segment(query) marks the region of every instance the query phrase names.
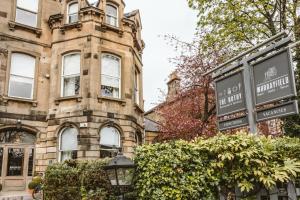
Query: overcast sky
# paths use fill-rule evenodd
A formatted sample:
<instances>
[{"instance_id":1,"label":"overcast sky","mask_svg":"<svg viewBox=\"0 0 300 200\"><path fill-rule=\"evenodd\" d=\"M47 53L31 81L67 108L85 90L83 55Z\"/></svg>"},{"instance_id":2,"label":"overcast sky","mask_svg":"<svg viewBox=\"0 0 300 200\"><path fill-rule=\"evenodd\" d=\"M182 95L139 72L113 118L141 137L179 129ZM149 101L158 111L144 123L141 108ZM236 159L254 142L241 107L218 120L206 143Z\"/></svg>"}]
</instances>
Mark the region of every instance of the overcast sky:
<instances>
[{"instance_id":1,"label":"overcast sky","mask_svg":"<svg viewBox=\"0 0 300 200\"><path fill-rule=\"evenodd\" d=\"M172 47L167 44L163 37L159 37L167 34L171 34L176 36L185 41L192 41L195 32L197 20L197 13L189 8L186 0L125 0L126 6L125 12L129 12L135 9L139 9L141 16L143 28L142 36L146 44L143 56L144 71L144 88L145 110L148 110L158 103L161 96L159 89L167 90L166 83L168 79L168 75L175 69L175 66L169 62L169 58L177 57L178 53Z\"/></svg>"}]
</instances>

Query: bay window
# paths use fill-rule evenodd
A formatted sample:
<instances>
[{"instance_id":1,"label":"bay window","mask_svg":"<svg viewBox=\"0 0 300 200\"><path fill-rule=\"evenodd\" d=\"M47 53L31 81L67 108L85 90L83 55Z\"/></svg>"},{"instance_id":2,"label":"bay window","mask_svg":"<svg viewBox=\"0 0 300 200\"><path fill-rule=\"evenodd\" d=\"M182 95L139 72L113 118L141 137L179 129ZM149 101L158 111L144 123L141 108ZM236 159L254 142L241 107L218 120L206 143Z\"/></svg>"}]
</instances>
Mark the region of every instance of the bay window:
<instances>
[{"instance_id":1,"label":"bay window","mask_svg":"<svg viewBox=\"0 0 300 200\"><path fill-rule=\"evenodd\" d=\"M102 57L101 78L101 95L105 97L120 98L120 94L121 74L121 63L120 58L113 55L108 54L104 54Z\"/></svg>"},{"instance_id":2,"label":"bay window","mask_svg":"<svg viewBox=\"0 0 300 200\"><path fill-rule=\"evenodd\" d=\"M11 58L11 63L10 74L9 85L8 96L13 97L28 99L33 99L34 80L35 76L35 71L36 59L33 57L26 54L18 53L12 53Z\"/></svg>"},{"instance_id":3,"label":"bay window","mask_svg":"<svg viewBox=\"0 0 300 200\"><path fill-rule=\"evenodd\" d=\"M78 2L72 2L68 4L67 17L67 23L74 23L78 21L78 12L79 6Z\"/></svg>"},{"instance_id":4,"label":"bay window","mask_svg":"<svg viewBox=\"0 0 300 200\"><path fill-rule=\"evenodd\" d=\"M67 128L63 129L60 135L60 161L62 162L66 160L75 159L77 158L78 143L77 140L78 132L76 128Z\"/></svg>"},{"instance_id":5,"label":"bay window","mask_svg":"<svg viewBox=\"0 0 300 200\"><path fill-rule=\"evenodd\" d=\"M113 157L117 152L120 147L120 132L114 127L105 127L101 129L100 134L100 149L101 147L100 154L101 158L109 157Z\"/></svg>"},{"instance_id":6,"label":"bay window","mask_svg":"<svg viewBox=\"0 0 300 200\"><path fill-rule=\"evenodd\" d=\"M37 23L38 9L39 5L38 7L39 0L17 0L16 9L16 14L15 21L21 24L22 24L33 27L37 27Z\"/></svg>"},{"instance_id":7,"label":"bay window","mask_svg":"<svg viewBox=\"0 0 300 200\"><path fill-rule=\"evenodd\" d=\"M74 96L79 94L80 86L80 54L78 53L72 53L74 54L70 54L63 56L62 76L62 81L61 96L63 97Z\"/></svg>"},{"instance_id":8,"label":"bay window","mask_svg":"<svg viewBox=\"0 0 300 200\"><path fill-rule=\"evenodd\" d=\"M107 4L106 7L106 23L112 26L118 27L118 11L117 7L111 4Z\"/></svg>"}]
</instances>

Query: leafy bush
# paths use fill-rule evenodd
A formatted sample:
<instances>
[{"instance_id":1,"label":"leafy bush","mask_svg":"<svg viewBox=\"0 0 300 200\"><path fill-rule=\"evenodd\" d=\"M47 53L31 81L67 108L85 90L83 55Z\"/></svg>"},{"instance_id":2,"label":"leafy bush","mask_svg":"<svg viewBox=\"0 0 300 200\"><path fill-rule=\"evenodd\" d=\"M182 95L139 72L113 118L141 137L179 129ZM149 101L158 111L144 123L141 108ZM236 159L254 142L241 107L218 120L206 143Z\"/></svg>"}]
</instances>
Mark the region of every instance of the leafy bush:
<instances>
[{"instance_id":1,"label":"leafy bush","mask_svg":"<svg viewBox=\"0 0 300 200\"><path fill-rule=\"evenodd\" d=\"M28 187L28 189L32 190L36 188L36 187L40 184L34 181L30 181L32 182L29 182Z\"/></svg>"},{"instance_id":2,"label":"leafy bush","mask_svg":"<svg viewBox=\"0 0 300 200\"><path fill-rule=\"evenodd\" d=\"M144 146L137 148L135 161L137 165L136 190L141 200L155 199L170 200L181 200L218 199L219 191L227 197L231 196L234 192L235 186L239 188L244 196L249 196L258 189L264 188L269 189L273 187L279 182L287 182L299 175L300 171L300 140L298 139L285 137L281 138L274 138L262 136L255 136L243 133L239 133L235 135L219 135L215 137L207 139L200 138L193 142L178 141L167 143Z\"/></svg>"},{"instance_id":3,"label":"leafy bush","mask_svg":"<svg viewBox=\"0 0 300 200\"><path fill-rule=\"evenodd\" d=\"M46 200L82 200L80 199L89 200L104 200L109 198L110 184L104 172L103 167L106 163L105 161L87 161L83 162L75 161L68 161L64 163L55 164L48 167L45 174L44 187L44 195Z\"/></svg>"}]
</instances>

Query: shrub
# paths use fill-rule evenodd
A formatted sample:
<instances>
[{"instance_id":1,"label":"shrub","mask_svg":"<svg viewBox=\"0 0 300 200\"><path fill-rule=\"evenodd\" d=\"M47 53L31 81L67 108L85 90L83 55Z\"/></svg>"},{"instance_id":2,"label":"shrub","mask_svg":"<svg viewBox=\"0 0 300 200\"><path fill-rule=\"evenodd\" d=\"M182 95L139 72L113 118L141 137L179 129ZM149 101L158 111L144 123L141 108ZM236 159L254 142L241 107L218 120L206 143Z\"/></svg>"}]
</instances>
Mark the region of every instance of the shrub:
<instances>
[{"instance_id":1,"label":"shrub","mask_svg":"<svg viewBox=\"0 0 300 200\"><path fill-rule=\"evenodd\" d=\"M137 169L136 190L141 200L153 200L157 199L168 200L181 200L218 199L220 189L226 198L233 195L236 186L242 191L244 196L249 196L258 189L263 188L270 189L275 186L277 182L288 182L300 174L300 140L286 137L280 138L274 138L240 133L233 135L219 135L215 137L207 139L199 138L193 142L177 141L167 143L142 146L137 148L135 161L137 165Z\"/></svg>"},{"instance_id":2,"label":"shrub","mask_svg":"<svg viewBox=\"0 0 300 200\"><path fill-rule=\"evenodd\" d=\"M110 184L106 177L103 167L106 163L105 161L87 161L83 162L77 161L68 161L64 163L55 164L48 167L45 174L44 187L44 195L46 200L82 200L80 199L89 200L104 200L109 198Z\"/></svg>"},{"instance_id":3,"label":"shrub","mask_svg":"<svg viewBox=\"0 0 300 200\"><path fill-rule=\"evenodd\" d=\"M36 187L40 184L34 181L30 181L32 182L29 182L28 187L28 189L32 190L36 188Z\"/></svg>"}]
</instances>

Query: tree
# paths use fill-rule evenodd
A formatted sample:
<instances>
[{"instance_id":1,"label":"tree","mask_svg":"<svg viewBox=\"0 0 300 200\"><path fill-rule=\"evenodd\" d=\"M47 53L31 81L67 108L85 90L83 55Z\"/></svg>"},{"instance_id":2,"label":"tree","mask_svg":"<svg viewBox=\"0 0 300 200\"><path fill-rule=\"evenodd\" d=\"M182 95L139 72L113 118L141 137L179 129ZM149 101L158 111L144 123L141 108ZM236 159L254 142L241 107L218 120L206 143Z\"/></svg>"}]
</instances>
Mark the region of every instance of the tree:
<instances>
[{"instance_id":1,"label":"tree","mask_svg":"<svg viewBox=\"0 0 300 200\"><path fill-rule=\"evenodd\" d=\"M177 64L176 71L182 80L180 89L175 97L169 99L161 105L157 112L162 117L161 128L161 134L159 134L159 140L170 140L177 139L192 140L196 137L203 136L211 136L217 134L216 125L216 109L214 91L212 84L212 80L211 76L203 76L203 73L217 65L222 61L226 51L203 51L199 48L200 44L200 40L191 44L179 41L176 37L168 37L176 49L182 50L182 55L172 60Z\"/></svg>"},{"instance_id":2,"label":"tree","mask_svg":"<svg viewBox=\"0 0 300 200\"><path fill-rule=\"evenodd\" d=\"M214 49L230 48L233 54L244 50L278 33L283 30L287 30L294 33L296 39L300 40L300 19L296 14L297 7L299 7L300 0L188 0L189 6L199 11L199 20L198 24L199 28L199 34L206 43L202 43L201 48L205 50ZM290 135L300 133L300 128L299 124L300 120L300 116L293 116L285 119L284 127L286 132ZM298 95L300 91L300 47L298 46L295 50L295 62L297 62L296 73Z\"/></svg>"}]
</instances>

